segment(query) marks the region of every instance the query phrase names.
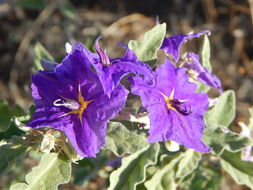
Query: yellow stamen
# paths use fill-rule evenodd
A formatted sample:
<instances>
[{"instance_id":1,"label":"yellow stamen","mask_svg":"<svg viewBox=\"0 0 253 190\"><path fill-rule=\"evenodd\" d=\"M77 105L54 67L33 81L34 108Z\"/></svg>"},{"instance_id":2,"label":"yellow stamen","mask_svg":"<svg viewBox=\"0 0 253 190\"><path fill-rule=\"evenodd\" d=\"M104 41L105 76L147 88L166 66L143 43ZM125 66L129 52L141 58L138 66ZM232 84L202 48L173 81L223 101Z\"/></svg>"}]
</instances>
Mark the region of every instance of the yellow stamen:
<instances>
[{"instance_id":1,"label":"yellow stamen","mask_svg":"<svg viewBox=\"0 0 253 190\"><path fill-rule=\"evenodd\" d=\"M79 110L73 110L69 112L68 112L57 117L58 118L59 118L72 114L78 114L79 112Z\"/></svg>"},{"instance_id":2,"label":"yellow stamen","mask_svg":"<svg viewBox=\"0 0 253 190\"><path fill-rule=\"evenodd\" d=\"M78 114L79 116L79 118L82 125L82 115L84 111L90 103L94 101L94 100L85 101L83 96L82 95L80 85L78 87L78 102L80 106L79 109L76 109L62 115L58 117L58 118L66 116L72 114ZM60 100L58 99L53 103L56 103ZM63 97L65 100L72 101L68 99L67 99Z\"/></svg>"},{"instance_id":3,"label":"yellow stamen","mask_svg":"<svg viewBox=\"0 0 253 190\"><path fill-rule=\"evenodd\" d=\"M81 104L79 110L78 109L79 113L79 117L81 124L82 122L82 115L84 110L85 110L89 103L93 102L95 100L85 101L84 99L81 92L80 85L78 87L78 102Z\"/></svg>"},{"instance_id":4,"label":"yellow stamen","mask_svg":"<svg viewBox=\"0 0 253 190\"><path fill-rule=\"evenodd\" d=\"M172 106L171 105L170 101L174 99L174 89L173 89L169 97L166 96L166 95L159 91L158 92L163 96L167 106L167 108L172 110L176 112L178 111Z\"/></svg>"}]
</instances>

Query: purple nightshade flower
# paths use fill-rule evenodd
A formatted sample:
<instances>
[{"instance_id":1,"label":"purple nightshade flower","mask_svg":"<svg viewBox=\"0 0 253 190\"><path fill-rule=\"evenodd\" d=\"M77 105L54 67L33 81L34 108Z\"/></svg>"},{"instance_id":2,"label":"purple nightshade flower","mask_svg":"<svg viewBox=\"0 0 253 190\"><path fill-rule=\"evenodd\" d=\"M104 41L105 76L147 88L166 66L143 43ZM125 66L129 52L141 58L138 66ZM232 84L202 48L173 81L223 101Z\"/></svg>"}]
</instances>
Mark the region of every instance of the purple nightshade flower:
<instances>
[{"instance_id":1,"label":"purple nightshade flower","mask_svg":"<svg viewBox=\"0 0 253 190\"><path fill-rule=\"evenodd\" d=\"M210 31L205 30L197 33L185 35L184 34L174 35L171 36L164 39L163 43L160 49L164 50L166 53L172 55L173 58L177 63L179 59L179 55L180 51L182 45L187 42L187 39L192 38L199 37L205 34L210 34Z\"/></svg>"},{"instance_id":2,"label":"purple nightshade flower","mask_svg":"<svg viewBox=\"0 0 253 190\"><path fill-rule=\"evenodd\" d=\"M210 72L209 71L207 67L203 67L200 63L200 59L198 55L194 53L190 52L186 54L185 61L185 62L181 65L186 68L190 71L192 71L195 73L196 73L195 79L209 86L211 86L217 89L222 93L221 81L218 78L218 77Z\"/></svg>"},{"instance_id":3,"label":"purple nightshade flower","mask_svg":"<svg viewBox=\"0 0 253 190\"><path fill-rule=\"evenodd\" d=\"M151 68L146 64L140 61L138 61L138 59L135 53L127 47L126 48L126 52L124 57L111 59L107 56L106 50L102 50L99 45L99 37L95 42L95 48L97 52L98 56L94 56L94 60L92 63L102 83L103 88L106 94L110 97L110 95L113 90L119 83L122 78L123 77L128 74L131 73L142 75L145 80L150 84L154 83L153 82L153 73Z\"/></svg>"},{"instance_id":4,"label":"purple nightshade flower","mask_svg":"<svg viewBox=\"0 0 253 190\"><path fill-rule=\"evenodd\" d=\"M197 86L195 83L189 82L189 78L184 68L177 68L166 59L165 63L156 69L155 81L155 85L153 86L148 85L143 79L137 76L129 78L133 93L140 96L144 107L149 111L150 125L148 141L152 143L157 142L172 140L188 148L191 148L199 152L209 152L210 148L204 144L201 140L203 134L204 124L204 114L208 108L208 97L206 93L195 93Z\"/></svg>"},{"instance_id":5,"label":"purple nightshade flower","mask_svg":"<svg viewBox=\"0 0 253 190\"><path fill-rule=\"evenodd\" d=\"M39 128L47 126L64 132L75 149L78 154L83 157L94 157L105 143L106 127L107 121L111 119L124 107L128 92L123 86L119 84L112 90L110 98L104 93L101 82L96 74L92 71L90 67L93 56L85 47L77 43L72 47L72 51L68 53L61 63L54 67L53 71L40 71L36 74L32 76L32 93L36 106L36 110L33 117L33 120L29 122L28 126L35 128Z\"/></svg>"}]
</instances>

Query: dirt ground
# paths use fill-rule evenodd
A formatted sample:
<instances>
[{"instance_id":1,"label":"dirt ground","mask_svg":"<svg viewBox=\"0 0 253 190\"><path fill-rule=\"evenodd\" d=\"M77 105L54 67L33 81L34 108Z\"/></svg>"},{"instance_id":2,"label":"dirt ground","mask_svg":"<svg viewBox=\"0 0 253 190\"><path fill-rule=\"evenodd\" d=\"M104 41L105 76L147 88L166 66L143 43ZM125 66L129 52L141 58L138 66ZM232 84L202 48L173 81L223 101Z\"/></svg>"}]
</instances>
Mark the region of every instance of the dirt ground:
<instances>
[{"instance_id":1,"label":"dirt ground","mask_svg":"<svg viewBox=\"0 0 253 190\"><path fill-rule=\"evenodd\" d=\"M12 104L17 103L27 110L32 103L30 88L31 68L33 64L34 52L34 46L36 42L42 43L59 62L66 52L64 46L66 42L80 41L91 48L94 40L99 34L103 36L103 46L107 48L108 54L112 57L123 55L116 42L126 43L131 39L141 39L144 32L148 30L154 26L158 17L161 22L167 22L167 34L172 34L187 33L191 31L197 32L203 29L208 29L213 33L210 37L212 49L212 61L214 73L222 80L223 90L232 89L236 91L237 103L237 115L235 125L237 121L247 121L249 115L248 108L253 105L253 4L253 0L170 0L88 0L84 1L78 0L50 0L45 1L40 0L36 3L32 3L28 0L17 1L13 0L0 0L0 99L6 99ZM197 39L191 41L191 45L188 50L197 52L200 48L201 40ZM243 187L237 187L237 189L243 189Z\"/></svg>"}]
</instances>

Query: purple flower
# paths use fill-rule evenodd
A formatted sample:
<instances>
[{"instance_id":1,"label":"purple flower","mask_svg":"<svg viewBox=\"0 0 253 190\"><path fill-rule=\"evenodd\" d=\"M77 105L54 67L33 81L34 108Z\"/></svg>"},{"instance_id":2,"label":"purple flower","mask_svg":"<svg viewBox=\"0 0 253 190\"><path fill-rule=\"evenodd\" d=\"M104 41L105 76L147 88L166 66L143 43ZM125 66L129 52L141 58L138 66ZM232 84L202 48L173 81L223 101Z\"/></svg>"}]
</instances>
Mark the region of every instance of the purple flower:
<instances>
[{"instance_id":1,"label":"purple flower","mask_svg":"<svg viewBox=\"0 0 253 190\"><path fill-rule=\"evenodd\" d=\"M155 78L155 85L153 86L148 85L143 79L137 76L129 79L132 85L132 93L140 96L144 107L149 111L150 124L149 135L148 139L150 143L171 140L175 141L184 146L200 152L207 152L211 149L200 140L203 134L204 124L204 114L208 108L208 97L206 93L195 93L197 86L195 83L189 82L189 78L184 68L177 68L168 61L167 59L164 64L157 68Z\"/></svg>"},{"instance_id":2,"label":"purple flower","mask_svg":"<svg viewBox=\"0 0 253 190\"><path fill-rule=\"evenodd\" d=\"M95 48L97 52L98 56L94 56L94 61L92 61L92 64L97 72L98 76L102 83L103 88L106 94L110 97L110 94L119 83L122 78L126 75L130 73L138 74L139 75L143 75L143 78L150 84L154 83L153 82L153 73L151 68L146 64L140 61L138 61L138 59L136 55L133 51L126 47L126 52L124 57L120 58L110 59L107 54L106 51L101 49L98 42L100 38L98 38L95 42Z\"/></svg>"},{"instance_id":3,"label":"purple flower","mask_svg":"<svg viewBox=\"0 0 253 190\"><path fill-rule=\"evenodd\" d=\"M79 155L83 157L94 157L105 143L106 127L107 121L111 119L124 107L128 92L123 86L117 85L112 92L110 98L104 93L101 82L96 74L91 70L90 66L93 59L93 54L84 47L77 43L72 47L72 51L68 53L61 63L54 67L53 71L40 71L36 74L32 76L32 93L36 106L36 110L33 117L28 126L35 128L39 128L47 126L63 131Z\"/></svg>"},{"instance_id":4,"label":"purple flower","mask_svg":"<svg viewBox=\"0 0 253 190\"><path fill-rule=\"evenodd\" d=\"M210 31L205 30L197 33L185 35L184 34L174 35L171 36L164 39L163 44L162 43L161 49L165 51L168 54L172 55L173 59L177 62L178 62L179 58L180 49L183 44L187 42L187 39L192 38L199 37L205 34L210 34Z\"/></svg>"},{"instance_id":5,"label":"purple flower","mask_svg":"<svg viewBox=\"0 0 253 190\"><path fill-rule=\"evenodd\" d=\"M190 52L186 54L186 62L182 65L186 68L190 70L188 71L194 71L192 72L196 73L196 80L197 80L209 86L211 86L217 89L222 93L221 83L217 76L209 72L208 68L207 67L203 67L200 63L200 60L198 55L194 53Z\"/></svg>"}]
</instances>

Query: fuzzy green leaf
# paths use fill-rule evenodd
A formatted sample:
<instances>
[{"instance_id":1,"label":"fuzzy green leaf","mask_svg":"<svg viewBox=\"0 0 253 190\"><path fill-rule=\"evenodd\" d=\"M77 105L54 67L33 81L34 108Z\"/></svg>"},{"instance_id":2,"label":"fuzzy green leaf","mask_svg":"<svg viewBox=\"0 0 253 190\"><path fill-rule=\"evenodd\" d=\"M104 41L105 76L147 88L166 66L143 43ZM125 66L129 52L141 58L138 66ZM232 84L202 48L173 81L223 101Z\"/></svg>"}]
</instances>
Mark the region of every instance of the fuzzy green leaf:
<instances>
[{"instance_id":1,"label":"fuzzy green leaf","mask_svg":"<svg viewBox=\"0 0 253 190\"><path fill-rule=\"evenodd\" d=\"M228 128L219 126L207 126L205 129L204 135L202 139L206 144L210 146L215 154L221 154L225 149L233 152L238 151L247 146L253 145L253 141L250 139L246 137L240 135L229 130Z\"/></svg>"},{"instance_id":2,"label":"fuzzy green leaf","mask_svg":"<svg viewBox=\"0 0 253 190\"><path fill-rule=\"evenodd\" d=\"M51 54L47 51L41 43L37 42L35 45L34 50L35 57L34 58L34 65L33 69L36 71L40 70L44 70L41 64L41 59L43 58L48 61L54 61L54 59Z\"/></svg>"},{"instance_id":3,"label":"fuzzy green leaf","mask_svg":"<svg viewBox=\"0 0 253 190\"><path fill-rule=\"evenodd\" d=\"M203 66L207 67L210 72L212 71L212 67L210 61L211 53L210 42L208 36L209 35L204 35L204 39L202 49L200 54L201 56L201 62Z\"/></svg>"},{"instance_id":4,"label":"fuzzy green leaf","mask_svg":"<svg viewBox=\"0 0 253 190\"><path fill-rule=\"evenodd\" d=\"M177 156L172 159L168 157L163 159L163 167L158 170L149 181L145 182L145 185L147 189L152 190L175 190L176 188L176 181L177 179L177 183L181 181L187 176L193 172L197 167L201 158L201 154L189 148L186 152L178 154Z\"/></svg>"},{"instance_id":5,"label":"fuzzy green leaf","mask_svg":"<svg viewBox=\"0 0 253 190\"><path fill-rule=\"evenodd\" d=\"M54 153L48 154L50 155L44 154L42 157L40 163L37 167L34 167L30 173L26 175L25 179L27 184L23 183L18 183L11 186L11 190L57 190L58 185L61 184L67 183L70 179L71 175L71 162L62 160L58 158L58 154Z\"/></svg>"},{"instance_id":6,"label":"fuzzy green leaf","mask_svg":"<svg viewBox=\"0 0 253 190\"><path fill-rule=\"evenodd\" d=\"M156 172L151 179L145 182L145 187L149 190L176 190L176 186L175 179L176 172L175 169L178 164L180 161L184 156L184 154L180 154L171 160L170 160L168 164L164 165L161 169ZM179 174L181 173L180 171Z\"/></svg>"},{"instance_id":7,"label":"fuzzy green leaf","mask_svg":"<svg viewBox=\"0 0 253 190\"><path fill-rule=\"evenodd\" d=\"M153 165L157 162L157 158L160 147L158 143L154 144L151 144L150 147L146 148L135 153L127 157L122 159L122 164L120 168L119 168L110 175L110 186L107 190L132 190L136 189L136 186L144 181L146 177L146 168L151 165Z\"/></svg>"},{"instance_id":8,"label":"fuzzy green leaf","mask_svg":"<svg viewBox=\"0 0 253 190\"><path fill-rule=\"evenodd\" d=\"M165 36L166 32L166 25L165 23L163 24L159 24L157 25L152 29L144 34L144 38L142 41L138 41L132 40L129 42L128 47L132 50L137 54L139 60L142 61L149 63L154 62L157 58L157 53L161 46Z\"/></svg>"},{"instance_id":9,"label":"fuzzy green leaf","mask_svg":"<svg viewBox=\"0 0 253 190\"><path fill-rule=\"evenodd\" d=\"M185 178L183 182L180 182L179 187L179 189L184 190L218 190L218 189L220 185L223 181L224 180L219 169L214 166L209 167L201 166L197 169L197 170L186 178Z\"/></svg>"},{"instance_id":10,"label":"fuzzy green leaf","mask_svg":"<svg viewBox=\"0 0 253 190\"><path fill-rule=\"evenodd\" d=\"M20 129L20 127L24 127L28 122L31 118L34 111L33 108L34 108L33 105L30 109L30 113L26 115L18 117L12 117L10 121L6 131L2 132L0 132L0 140L6 139L10 139L13 135L20 136L22 134L24 134L24 131Z\"/></svg>"},{"instance_id":11,"label":"fuzzy green leaf","mask_svg":"<svg viewBox=\"0 0 253 190\"><path fill-rule=\"evenodd\" d=\"M122 156L126 153L131 154L143 149L144 148L149 146L149 144L145 138L141 136L129 131L126 127L119 122L110 122L108 125L107 131L106 142L105 148L111 150L114 154L118 156Z\"/></svg>"},{"instance_id":12,"label":"fuzzy green leaf","mask_svg":"<svg viewBox=\"0 0 253 190\"><path fill-rule=\"evenodd\" d=\"M23 145L22 141L24 141L20 138L15 136L11 139L13 140L9 143L2 144L0 147L0 172L2 172L8 167L9 163L13 162L16 158L20 156L27 148L27 147Z\"/></svg>"},{"instance_id":13,"label":"fuzzy green leaf","mask_svg":"<svg viewBox=\"0 0 253 190\"><path fill-rule=\"evenodd\" d=\"M249 188L253 189L253 162L242 161L241 158L241 152L233 153L227 151L223 151L225 152L220 156L221 158L221 165L228 174L230 174L233 179L234 179L236 183L241 184L247 185Z\"/></svg>"},{"instance_id":14,"label":"fuzzy green leaf","mask_svg":"<svg viewBox=\"0 0 253 190\"><path fill-rule=\"evenodd\" d=\"M4 140L11 139L12 136L19 136L25 133L23 132L25 131L23 131L17 127L16 126L14 121L15 117L13 118L12 118L9 125L8 124L8 129L6 131L2 132L0 132L0 140Z\"/></svg>"},{"instance_id":15,"label":"fuzzy green leaf","mask_svg":"<svg viewBox=\"0 0 253 190\"><path fill-rule=\"evenodd\" d=\"M201 154L200 153L193 150L194 149L189 149L184 153L184 157L179 161L178 167L176 173L176 178L179 178L181 180L188 175L194 170L198 167L199 162L201 158Z\"/></svg>"},{"instance_id":16,"label":"fuzzy green leaf","mask_svg":"<svg viewBox=\"0 0 253 190\"><path fill-rule=\"evenodd\" d=\"M8 128L10 121L13 116L20 116L25 113L24 112L18 105L17 107L17 105L13 107L10 109L7 102L3 100L0 100L0 132L6 131Z\"/></svg>"},{"instance_id":17,"label":"fuzzy green leaf","mask_svg":"<svg viewBox=\"0 0 253 190\"><path fill-rule=\"evenodd\" d=\"M228 127L234 119L235 117L236 106L235 103L235 95L234 91L230 90L225 92L219 97L219 99L215 106L208 111L205 115L206 125L209 126L223 126Z\"/></svg>"}]
</instances>

